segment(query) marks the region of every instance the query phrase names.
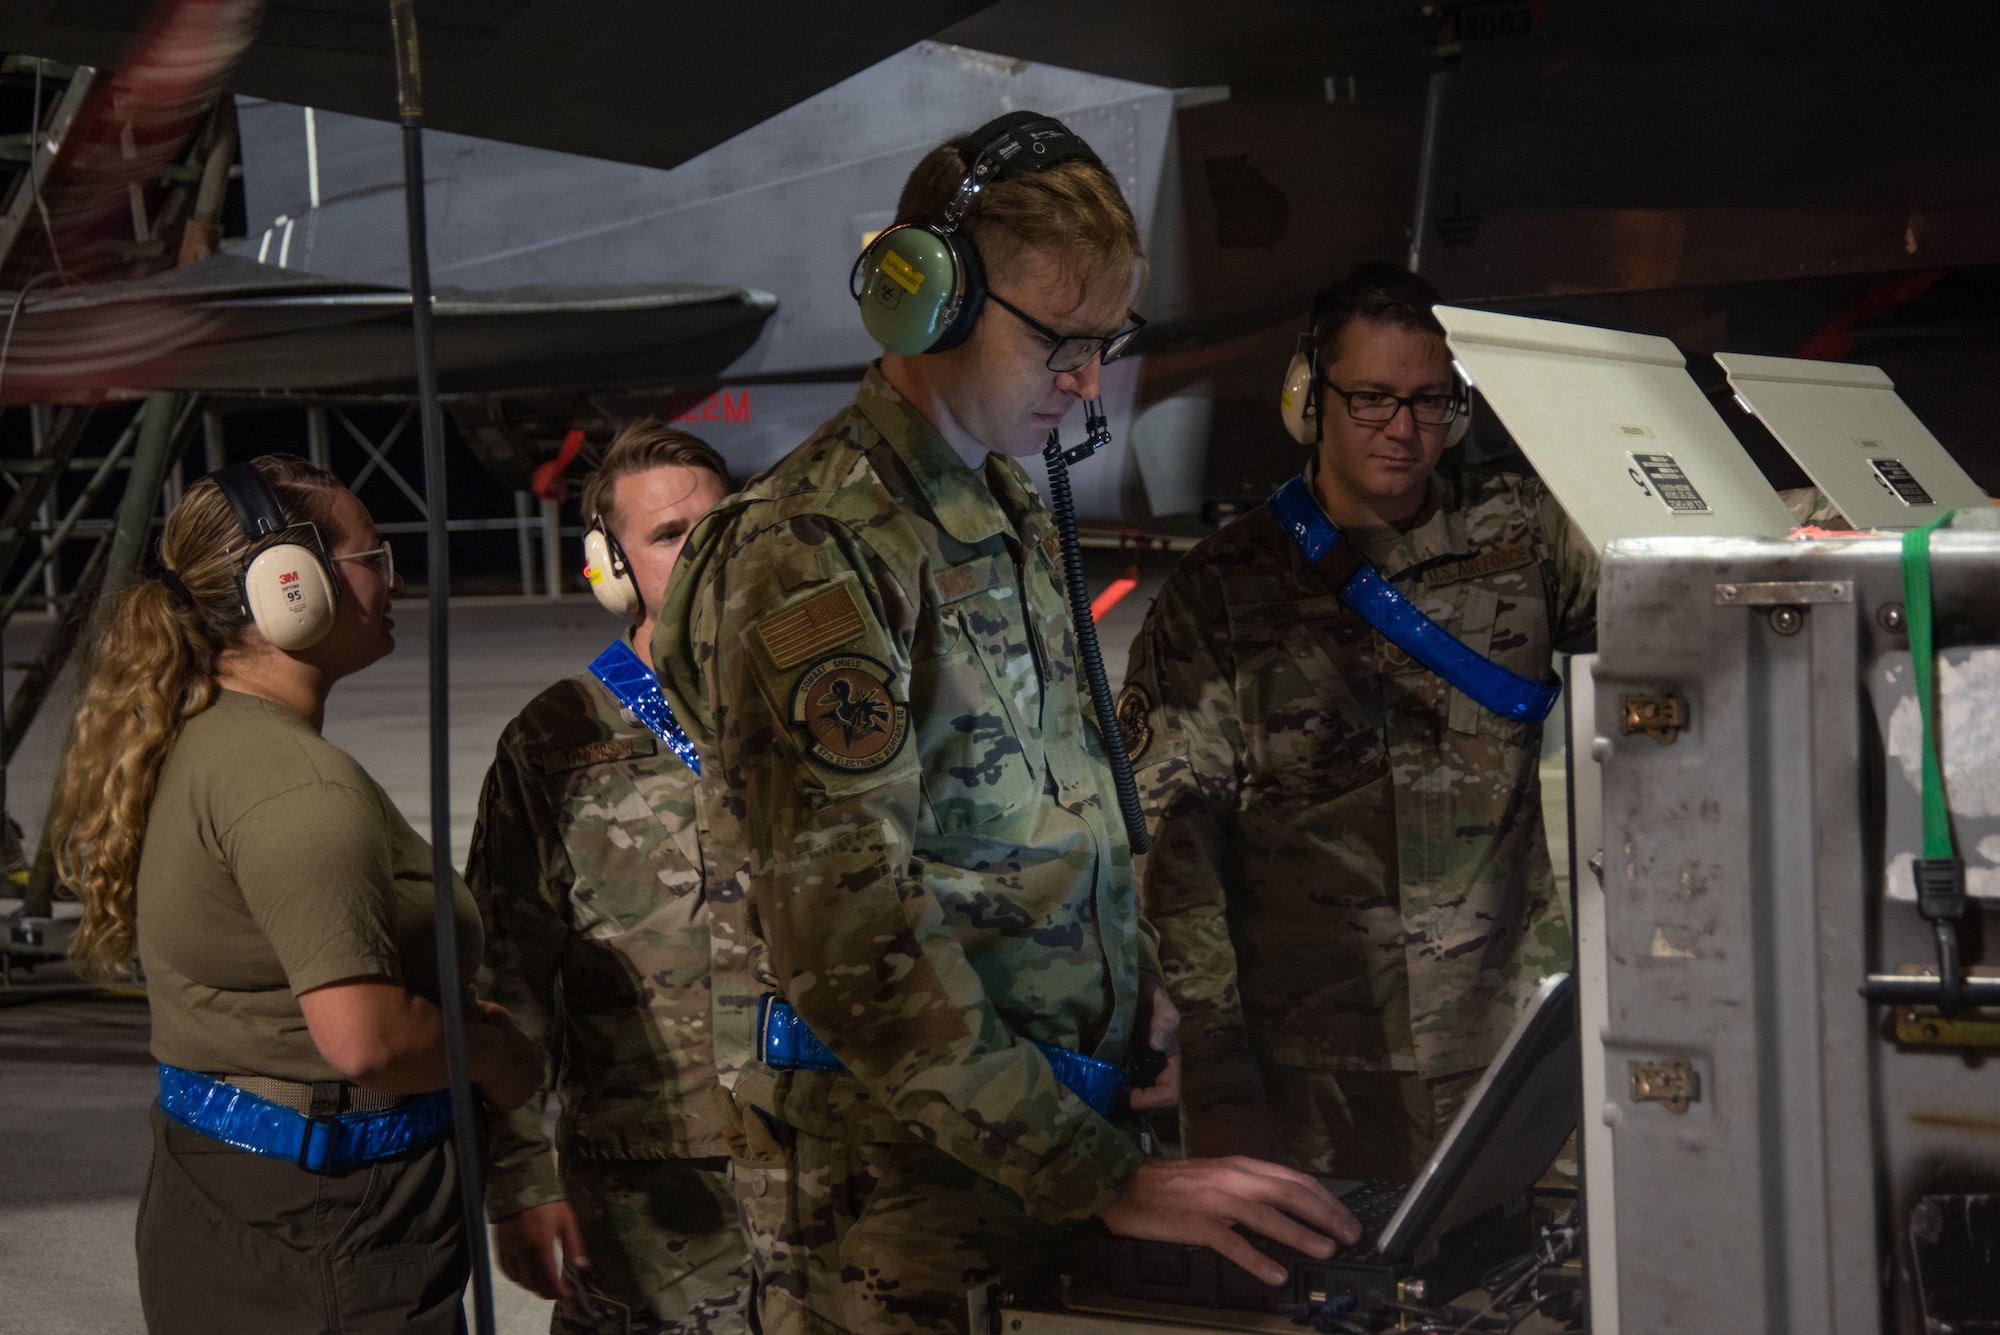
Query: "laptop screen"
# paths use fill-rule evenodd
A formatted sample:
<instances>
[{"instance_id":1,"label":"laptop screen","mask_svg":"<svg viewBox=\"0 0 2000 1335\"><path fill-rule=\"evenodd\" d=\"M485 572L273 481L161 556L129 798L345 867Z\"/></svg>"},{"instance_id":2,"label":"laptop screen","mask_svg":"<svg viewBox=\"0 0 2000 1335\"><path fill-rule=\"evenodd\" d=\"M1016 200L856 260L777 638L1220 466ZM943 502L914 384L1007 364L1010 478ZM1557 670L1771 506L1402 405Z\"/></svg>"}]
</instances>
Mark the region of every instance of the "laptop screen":
<instances>
[{"instance_id":1,"label":"laptop screen","mask_svg":"<svg viewBox=\"0 0 2000 1335\"><path fill-rule=\"evenodd\" d=\"M1540 1179L1576 1126L1581 1090L1575 990L1569 974L1554 974L1542 981L1502 1046L1380 1235L1379 1249L1389 1260L1406 1260L1421 1243L1503 1204Z\"/></svg>"},{"instance_id":2,"label":"laptop screen","mask_svg":"<svg viewBox=\"0 0 2000 1335\"><path fill-rule=\"evenodd\" d=\"M1784 537L1792 530L1792 519L1784 504L1687 372L1682 355L1668 339L1546 320L1439 305L1433 310L1446 329L1452 356L1504 423L1563 508L1600 552L1614 539L1674 535Z\"/></svg>"},{"instance_id":3,"label":"laptop screen","mask_svg":"<svg viewBox=\"0 0 2000 1335\"><path fill-rule=\"evenodd\" d=\"M1715 353L1743 407L1758 417L1857 529L1908 529L1927 523L1951 509L1986 505L1985 495L1895 392L1892 380L1877 367L1730 353Z\"/></svg>"}]
</instances>

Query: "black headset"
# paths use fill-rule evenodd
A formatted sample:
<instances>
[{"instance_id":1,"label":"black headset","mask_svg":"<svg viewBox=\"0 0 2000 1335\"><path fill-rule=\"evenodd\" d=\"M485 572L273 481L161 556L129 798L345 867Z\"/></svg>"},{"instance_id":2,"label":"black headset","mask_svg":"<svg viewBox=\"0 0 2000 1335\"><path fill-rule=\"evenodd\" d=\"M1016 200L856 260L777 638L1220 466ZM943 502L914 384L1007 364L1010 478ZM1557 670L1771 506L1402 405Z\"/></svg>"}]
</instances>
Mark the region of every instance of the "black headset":
<instances>
[{"instance_id":1,"label":"black headset","mask_svg":"<svg viewBox=\"0 0 2000 1335\"><path fill-rule=\"evenodd\" d=\"M942 217L898 223L869 241L850 273L850 291L859 304L868 334L888 352L907 355L944 352L962 343L976 324L988 290L979 250L961 229L985 186L1077 159L1103 167L1096 153L1061 122L1037 112L1019 110L991 120L968 135L962 153L971 155L964 175Z\"/></svg>"}]
</instances>

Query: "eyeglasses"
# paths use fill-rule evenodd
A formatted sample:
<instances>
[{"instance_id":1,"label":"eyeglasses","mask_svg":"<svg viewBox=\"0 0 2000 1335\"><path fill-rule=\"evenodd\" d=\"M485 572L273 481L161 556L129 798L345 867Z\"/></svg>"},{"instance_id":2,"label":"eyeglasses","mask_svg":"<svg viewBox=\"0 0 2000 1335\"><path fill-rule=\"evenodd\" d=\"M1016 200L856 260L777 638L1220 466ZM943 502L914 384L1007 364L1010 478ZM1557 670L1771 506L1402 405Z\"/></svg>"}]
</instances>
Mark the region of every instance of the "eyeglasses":
<instances>
[{"instance_id":1,"label":"eyeglasses","mask_svg":"<svg viewBox=\"0 0 2000 1335\"><path fill-rule=\"evenodd\" d=\"M395 579L395 570L393 552L389 541L385 539L378 547L359 552L335 555L328 559L333 562L354 561L367 561L374 564L384 583L393 586Z\"/></svg>"},{"instance_id":2,"label":"eyeglasses","mask_svg":"<svg viewBox=\"0 0 2000 1335\"><path fill-rule=\"evenodd\" d=\"M1401 396L1379 391L1346 391L1323 379L1321 384L1345 400L1349 416L1356 421L1369 424L1388 424L1406 405L1410 410L1413 421L1419 425L1438 426L1453 422L1465 406L1462 397L1456 393Z\"/></svg>"},{"instance_id":3,"label":"eyeglasses","mask_svg":"<svg viewBox=\"0 0 2000 1335\"><path fill-rule=\"evenodd\" d=\"M1126 316L1132 326L1107 336L1087 335L1063 335L1031 316L989 289L986 297L1012 314L1053 345L1045 364L1051 372L1064 373L1078 371L1094 359L1106 366L1128 352L1147 321L1129 309Z\"/></svg>"}]
</instances>

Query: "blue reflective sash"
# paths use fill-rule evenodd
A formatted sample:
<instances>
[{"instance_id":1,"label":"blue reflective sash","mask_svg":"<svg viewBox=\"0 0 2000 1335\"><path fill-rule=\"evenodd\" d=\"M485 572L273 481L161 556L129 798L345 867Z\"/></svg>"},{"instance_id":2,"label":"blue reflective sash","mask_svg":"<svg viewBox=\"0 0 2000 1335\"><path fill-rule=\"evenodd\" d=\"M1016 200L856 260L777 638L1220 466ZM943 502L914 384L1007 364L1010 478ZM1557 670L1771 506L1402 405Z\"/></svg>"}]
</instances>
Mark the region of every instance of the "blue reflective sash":
<instances>
[{"instance_id":1,"label":"blue reflective sash","mask_svg":"<svg viewBox=\"0 0 2000 1335\"><path fill-rule=\"evenodd\" d=\"M158 1067L161 1111L177 1122L238 1149L293 1162L313 1172L368 1163L427 1146L440 1140L452 1129L451 1090L434 1091L385 1110L349 1113L318 1120L201 1074L161 1063Z\"/></svg>"},{"instance_id":2,"label":"blue reflective sash","mask_svg":"<svg viewBox=\"0 0 2000 1335\"><path fill-rule=\"evenodd\" d=\"M808 1028L788 1001L767 994L759 1005L760 1058L775 1070L802 1069L841 1073L848 1069ZM1050 1044L1036 1043L1060 1082L1099 1115L1109 1117L1116 1111L1118 1090L1126 1081L1124 1068Z\"/></svg>"},{"instance_id":3,"label":"blue reflective sash","mask_svg":"<svg viewBox=\"0 0 2000 1335\"><path fill-rule=\"evenodd\" d=\"M1338 590L1338 597L1380 633L1449 684L1493 712L1523 722L1539 722L1547 716L1559 695L1559 688L1524 678L1479 654L1436 624L1355 551L1358 567ZM1311 495L1303 477L1296 476L1281 485L1267 502L1286 533L1315 567L1332 552L1342 537Z\"/></svg>"},{"instance_id":4,"label":"blue reflective sash","mask_svg":"<svg viewBox=\"0 0 2000 1335\"><path fill-rule=\"evenodd\" d=\"M681 728L651 669L621 638L609 646L589 665L589 670L605 687L699 777L702 770L696 750Z\"/></svg>"}]
</instances>

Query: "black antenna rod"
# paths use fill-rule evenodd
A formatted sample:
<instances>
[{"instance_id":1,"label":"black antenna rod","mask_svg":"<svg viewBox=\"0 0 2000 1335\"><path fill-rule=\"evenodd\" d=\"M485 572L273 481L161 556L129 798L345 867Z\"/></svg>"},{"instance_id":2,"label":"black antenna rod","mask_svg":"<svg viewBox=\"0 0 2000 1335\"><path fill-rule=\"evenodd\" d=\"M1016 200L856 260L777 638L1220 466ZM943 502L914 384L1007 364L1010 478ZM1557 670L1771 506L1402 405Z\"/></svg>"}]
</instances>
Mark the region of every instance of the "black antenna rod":
<instances>
[{"instance_id":1,"label":"black antenna rod","mask_svg":"<svg viewBox=\"0 0 2000 1335\"><path fill-rule=\"evenodd\" d=\"M470 1080L454 907L455 876L451 861L448 707L448 501L429 268L422 146L422 93L418 38L412 0L390 0L402 139L415 367L419 394L427 519L431 835L439 995L451 1083L453 1119L465 1230L470 1251L474 1323L478 1335L494 1335L494 1310L484 1211L483 1165L476 1104Z\"/></svg>"}]
</instances>

